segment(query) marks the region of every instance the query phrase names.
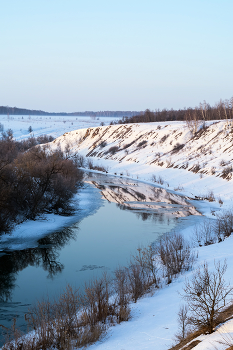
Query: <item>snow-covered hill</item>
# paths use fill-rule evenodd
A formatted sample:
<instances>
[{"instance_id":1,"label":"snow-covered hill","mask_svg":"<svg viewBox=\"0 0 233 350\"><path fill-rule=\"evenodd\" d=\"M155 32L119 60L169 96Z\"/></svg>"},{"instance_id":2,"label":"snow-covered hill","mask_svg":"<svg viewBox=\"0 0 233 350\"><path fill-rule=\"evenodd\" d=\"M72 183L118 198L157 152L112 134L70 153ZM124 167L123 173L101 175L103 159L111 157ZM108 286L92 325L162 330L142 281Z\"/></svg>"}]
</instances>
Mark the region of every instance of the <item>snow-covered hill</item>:
<instances>
[{"instance_id":1,"label":"snow-covered hill","mask_svg":"<svg viewBox=\"0 0 233 350\"><path fill-rule=\"evenodd\" d=\"M232 185L233 139L233 129L224 121L214 123L210 122L204 128L199 126L199 131L193 134L186 124L182 122L136 124L114 125L78 130L66 133L50 143L52 148L61 147L62 151L66 151L68 156L76 156L80 154L93 161L94 165L103 165L111 174L132 177L151 182L157 182L161 185L194 197L215 197L222 205L221 201L231 201L233 196Z\"/></svg>"}]
</instances>

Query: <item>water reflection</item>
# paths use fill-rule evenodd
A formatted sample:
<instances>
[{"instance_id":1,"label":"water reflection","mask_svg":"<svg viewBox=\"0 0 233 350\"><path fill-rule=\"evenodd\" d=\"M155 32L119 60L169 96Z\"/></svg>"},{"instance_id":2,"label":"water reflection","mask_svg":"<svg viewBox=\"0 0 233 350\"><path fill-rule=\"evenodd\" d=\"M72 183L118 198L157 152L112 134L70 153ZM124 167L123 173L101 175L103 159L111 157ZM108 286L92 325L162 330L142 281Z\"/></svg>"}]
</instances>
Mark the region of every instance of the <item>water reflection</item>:
<instances>
[{"instance_id":1,"label":"water reflection","mask_svg":"<svg viewBox=\"0 0 233 350\"><path fill-rule=\"evenodd\" d=\"M117 203L120 209L124 210L127 209L136 211L138 216L144 221L152 217L156 221L162 221L165 213L166 213L166 217L185 217L191 215L201 215L189 201L190 198L178 195L176 193L170 192L163 188L123 178L116 178L98 174L88 173L85 181L93 185L100 190L103 198L110 202Z\"/></svg>"},{"instance_id":2,"label":"water reflection","mask_svg":"<svg viewBox=\"0 0 233 350\"><path fill-rule=\"evenodd\" d=\"M14 251L1 256L0 259L0 302L6 302L10 301L12 292L16 285L17 274L29 266L40 267L45 271L48 272L47 278L51 279L64 269L64 265L59 261L59 252L70 239L75 239L77 230L77 224L74 230L70 228L66 228L61 232L55 232L48 236L38 241L38 247L27 249L20 251Z\"/></svg>"},{"instance_id":3,"label":"water reflection","mask_svg":"<svg viewBox=\"0 0 233 350\"><path fill-rule=\"evenodd\" d=\"M93 198L96 191L93 186L99 189L102 195L107 201L92 215L79 222L78 224L51 234L37 242L36 248L12 251L6 250L0 253L0 323L9 328L13 317L17 318L22 331L26 330L24 316L30 305L48 294L52 297L61 292L67 283L80 288L90 279L99 275L106 270L113 271L119 265L126 266L131 254L135 252L139 245L147 245L157 240L161 235L174 229L178 222L177 218L191 214L200 215L193 206L189 203L188 198L182 197L158 187L126 179L110 177L98 174L86 175L86 182L92 184ZM2 330L0 328L0 347ZM84 200L84 210L86 205Z\"/></svg>"}]
</instances>

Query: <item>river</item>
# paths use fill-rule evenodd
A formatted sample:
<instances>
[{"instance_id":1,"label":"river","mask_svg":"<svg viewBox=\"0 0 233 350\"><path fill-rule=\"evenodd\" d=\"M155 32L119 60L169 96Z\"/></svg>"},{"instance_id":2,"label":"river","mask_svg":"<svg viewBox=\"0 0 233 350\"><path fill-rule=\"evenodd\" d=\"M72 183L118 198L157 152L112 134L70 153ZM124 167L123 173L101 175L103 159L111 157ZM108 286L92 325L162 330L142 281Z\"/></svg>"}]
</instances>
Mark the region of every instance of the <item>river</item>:
<instances>
[{"instance_id":1,"label":"river","mask_svg":"<svg viewBox=\"0 0 233 350\"><path fill-rule=\"evenodd\" d=\"M0 324L7 328L11 326L13 318L17 318L17 324L23 332L27 331L24 316L30 306L48 295L56 297L62 292L68 283L73 286L82 289L87 281L100 275L105 271L112 273L117 266L126 266L129 262L131 257L139 246L145 246L158 240L160 236L175 229L182 217L199 214L189 200L164 189L137 181L91 173L87 173L85 177L85 184L93 194L98 190L102 197L101 205L97 211L72 225L59 231L51 233L38 241L36 247L27 249L4 252L0 257ZM3 345L3 327L0 336L0 344Z\"/></svg>"}]
</instances>

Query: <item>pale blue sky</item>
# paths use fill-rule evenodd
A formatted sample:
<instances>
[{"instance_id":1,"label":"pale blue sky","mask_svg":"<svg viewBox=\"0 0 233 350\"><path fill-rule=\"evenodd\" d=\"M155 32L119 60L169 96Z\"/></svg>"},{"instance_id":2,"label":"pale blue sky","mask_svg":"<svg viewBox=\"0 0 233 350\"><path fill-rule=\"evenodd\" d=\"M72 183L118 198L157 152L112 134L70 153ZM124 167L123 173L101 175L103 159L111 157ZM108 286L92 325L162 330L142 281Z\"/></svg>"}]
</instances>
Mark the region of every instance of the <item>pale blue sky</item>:
<instances>
[{"instance_id":1,"label":"pale blue sky","mask_svg":"<svg viewBox=\"0 0 233 350\"><path fill-rule=\"evenodd\" d=\"M233 47L232 43L233 29L233 0L227 0L111 0L0 0L1 7L0 26L0 105L5 105L53 111L115 110L140 110L162 108L179 108L194 106L205 99L212 104L221 99L230 98L233 94Z\"/></svg>"}]
</instances>

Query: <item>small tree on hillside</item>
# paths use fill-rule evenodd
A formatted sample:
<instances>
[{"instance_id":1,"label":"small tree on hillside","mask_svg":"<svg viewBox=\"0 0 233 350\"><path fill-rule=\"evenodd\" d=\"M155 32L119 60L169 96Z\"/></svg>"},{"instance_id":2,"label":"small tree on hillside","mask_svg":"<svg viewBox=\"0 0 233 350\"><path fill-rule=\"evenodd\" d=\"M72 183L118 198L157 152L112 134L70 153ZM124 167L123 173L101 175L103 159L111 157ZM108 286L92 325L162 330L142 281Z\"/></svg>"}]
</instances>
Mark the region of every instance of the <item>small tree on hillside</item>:
<instances>
[{"instance_id":1,"label":"small tree on hillside","mask_svg":"<svg viewBox=\"0 0 233 350\"><path fill-rule=\"evenodd\" d=\"M193 325L206 327L208 332L212 333L214 329L216 321L219 316L221 311L230 303L227 300L228 295L232 292L233 288L225 282L224 277L227 267L226 261L223 264L218 262L214 264L215 268L213 272L209 271L208 264L205 262L195 273L190 281L187 280L185 284L183 297L187 302L189 309L191 313L190 320Z\"/></svg>"},{"instance_id":2,"label":"small tree on hillside","mask_svg":"<svg viewBox=\"0 0 233 350\"><path fill-rule=\"evenodd\" d=\"M179 310L178 315L177 322L178 320L178 331L175 335L176 340L179 342L183 341L187 336L190 330L190 321L188 313L188 306L186 305L182 305Z\"/></svg>"}]
</instances>

